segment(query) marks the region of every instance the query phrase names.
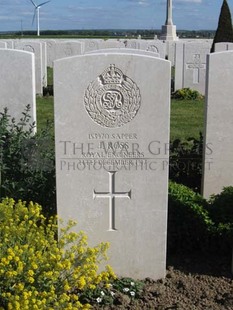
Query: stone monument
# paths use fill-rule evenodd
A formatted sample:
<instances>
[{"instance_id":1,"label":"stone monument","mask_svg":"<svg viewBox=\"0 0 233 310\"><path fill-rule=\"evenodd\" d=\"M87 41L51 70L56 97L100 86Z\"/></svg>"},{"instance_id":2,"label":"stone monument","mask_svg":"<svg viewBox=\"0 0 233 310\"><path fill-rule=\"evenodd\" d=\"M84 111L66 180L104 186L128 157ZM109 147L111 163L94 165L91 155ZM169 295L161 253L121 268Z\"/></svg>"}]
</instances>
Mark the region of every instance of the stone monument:
<instances>
[{"instance_id":1,"label":"stone monument","mask_svg":"<svg viewBox=\"0 0 233 310\"><path fill-rule=\"evenodd\" d=\"M167 16L166 20L165 25L162 26L162 32L160 38L160 40L170 41L174 41L178 40L178 38L176 34L176 27L177 26L173 25L172 18L172 0L167 0Z\"/></svg>"}]
</instances>

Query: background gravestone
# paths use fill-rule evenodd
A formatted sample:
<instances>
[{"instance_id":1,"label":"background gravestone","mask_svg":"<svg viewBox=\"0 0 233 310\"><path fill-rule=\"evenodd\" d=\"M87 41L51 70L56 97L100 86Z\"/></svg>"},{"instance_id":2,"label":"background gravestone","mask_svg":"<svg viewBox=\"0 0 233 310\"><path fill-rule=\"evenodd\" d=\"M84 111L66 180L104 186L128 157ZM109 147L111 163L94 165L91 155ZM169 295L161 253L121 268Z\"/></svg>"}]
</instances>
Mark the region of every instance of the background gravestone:
<instances>
[{"instance_id":1,"label":"background gravestone","mask_svg":"<svg viewBox=\"0 0 233 310\"><path fill-rule=\"evenodd\" d=\"M6 42L7 46L7 49L14 49L14 42L11 40L7 39L3 41Z\"/></svg>"},{"instance_id":2,"label":"background gravestone","mask_svg":"<svg viewBox=\"0 0 233 310\"><path fill-rule=\"evenodd\" d=\"M47 62L47 66L52 68L53 66L53 62L55 58L55 52L56 44L56 40L52 39L48 39L43 41L46 43L46 46Z\"/></svg>"},{"instance_id":3,"label":"background gravestone","mask_svg":"<svg viewBox=\"0 0 233 310\"><path fill-rule=\"evenodd\" d=\"M84 48L84 43L79 41L57 41L55 47L55 56L54 60L56 60L61 58L74 56L83 54Z\"/></svg>"},{"instance_id":4,"label":"background gravestone","mask_svg":"<svg viewBox=\"0 0 233 310\"><path fill-rule=\"evenodd\" d=\"M47 65L48 67L47 60L47 46L46 42L42 41L40 41L42 48L42 71L43 83L43 87L46 87L47 85L47 81L48 83L47 78L48 80L47 71Z\"/></svg>"},{"instance_id":5,"label":"background gravestone","mask_svg":"<svg viewBox=\"0 0 233 310\"><path fill-rule=\"evenodd\" d=\"M159 40L143 40L146 41L147 46L146 49L148 51L154 52L159 54L161 59L162 58L165 59L166 53L166 43L162 42Z\"/></svg>"},{"instance_id":6,"label":"background gravestone","mask_svg":"<svg viewBox=\"0 0 233 310\"><path fill-rule=\"evenodd\" d=\"M176 48L177 41L166 41L167 49L167 58L170 62L171 60L171 65L174 66L175 64L175 46Z\"/></svg>"},{"instance_id":7,"label":"background gravestone","mask_svg":"<svg viewBox=\"0 0 233 310\"><path fill-rule=\"evenodd\" d=\"M43 81L44 79L43 73L44 74L45 73L42 61L42 45L40 42L30 41L24 41L18 40L14 42L14 48L18 50L22 50L30 52L35 54L35 66L36 86L36 93L40 95L44 94L43 93L43 86L45 86Z\"/></svg>"},{"instance_id":8,"label":"background gravestone","mask_svg":"<svg viewBox=\"0 0 233 310\"><path fill-rule=\"evenodd\" d=\"M217 52L225 51L229 50L233 50L233 43L229 42L230 43L226 42L222 42L218 43L215 43L214 47L214 51Z\"/></svg>"},{"instance_id":9,"label":"background gravestone","mask_svg":"<svg viewBox=\"0 0 233 310\"><path fill-rule=\"evenodd\" d=\"M114 48L123 48L125 47L124 43L119 40L113 39L110 39L106 40L100 40L99 43L99 49Z\"/></svg>"},{"instance_id":10,"label":"background gravestone","mask_svg":"<svg viewBox=\"0 0 233 310\"><path fill-rule=\"evenodd\" d=\"M154 57L126 54L109 53L88 55L59 60L54 63L55 111L57 198L58 216L66 220L73 219L78 221L77 230L84 230L88 234L90 243L93 245L103 241L111 244L109 252L110 262L118 276L127 276L140 279L147 277L157 279L165 276L166 258L166 235L168 184L168 156L167 147L169 140L170 78L170 62Z\"/></svg>"},{"instance_id":11,"label":"background gravestone","mask_svg":"<svg viewBox=\"0 0 233 310\"><path fill-rule=\"evenodd\" d=\"M7 43L3 41L0 41L0 48L7 48Z\"/></svg>"},{"instance_id":12,"label":"background gravestone","mask_svg":"<svg viewBox=\"0 0 233 310\"><path fill-rule=\"evenodd\" d=\"M126 39L122 41L124 42L122 43L124 43L126 48L131 49L140 49L140 40L134 39Z\"/></svg>"},{"instance_id":13,"label":"background gravestone","mask_svg":"<svg viewBox=\"0 0 233 310\"><path fill-rule=\"evenodd\" d=\"M1 66L0 75L0 109L2 113L5 107L9 108L8 109L8 114L16 119L16 122L19 122L22 117L22 112L24 112L27 105L30 105L31 109L30 114L31 115L30 124L36 120L36 113L35 90L35 73L34 54L28 52L22 51L4 49L0 49L0 68Z\"/></svg>"},{"instance_id":14,"label":"background gravestone","mask_svg":"<svg viewBox=\"0 0 233 310\"><path fill-rule=\"evenodd\" d=\"M160 59L161 58L165 59L166 49L166 43L162 42L158 40L143 40L137 39L139 40L134 40L130 39L132 40L124 40L125 47L131 49L129 48L134 49L145 50L147 51L156 53L160 55Z\"/></svg>"},{"instance_id":15,"label":"background gravestone","mask_svg":"<svg viewBox=\"0 0 233 310\"><path fill-rule=\"evenodd\" d=\"M174 88L175 90L182 89L184 85L183 78L184 59L184 43L179 41L175 43L175 56L174 54L175 61L175 79Z\"/></svg>"},{"instance_id":16,"label":"background gravestone","mask_svg":"<svg viewBox=\"0 0 233 310\"><path fill-rule=\"evenodd\" d=\"M231 64L233 63L233 51L229 51L227 52L212 53L212 54L208 56L208 81L206 99L206 118L205 122L206 126L204 135L206 148L204 156L203 175L202 185L204 197L208 198L212 194L217 194L222 191L223 187L233 185L233 163L232 156L233 134L233 106L232 102L233 94L233 89L232 85L233 77L233 68Z\"/></svg>"},{"instance_id":17,"label":"background gravestone","mask_svg":"<svg viewBox=\"0 0 233 310\"><path fill-rule=\"evenodd\" d=\"M97 39L91 39L93 40L89 39L91 40L87 39L82 39L84 40L80 40L83 44L84 42L84 53L89 52L94 50L98 50L99 48L99 43L103 40Z\"/></svg>"},{"instance_id":18,"label":"background gravestone","mask_svg":"<svg viewBox=\"0 0 233 310\"><path fill-rule=\"evenodd\" d=\"M106 49L97 50L86 52L86 54L103 53L116 53L129 54L127 53L134 54L148 56L155 57L159 57L161 56L157 53L152 52L143 50L124 48L110 48Z\"/></svg>"},{"instance_id":19,"label":"background gravestone","mask_svg":"<svg viewBox=\"0 0 233 310\"><path fill-rule=\"evenodd\" d=\"M205 93L206 71L206 57L209 52L211 47L209 43L195 43L189 42L191 43L177 44L176 43L175 64L175 90L183 88L190 88L198 91L204 95Z\"/></svg>"}]
</instances>

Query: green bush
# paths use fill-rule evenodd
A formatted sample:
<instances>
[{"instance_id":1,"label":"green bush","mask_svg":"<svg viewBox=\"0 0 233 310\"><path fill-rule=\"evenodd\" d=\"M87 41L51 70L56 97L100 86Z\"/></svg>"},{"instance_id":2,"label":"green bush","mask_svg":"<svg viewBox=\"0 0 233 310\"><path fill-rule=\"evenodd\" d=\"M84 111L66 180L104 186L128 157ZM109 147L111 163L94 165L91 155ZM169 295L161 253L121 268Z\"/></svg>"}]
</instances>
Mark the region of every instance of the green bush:
<instances>
[{"instance_id":1,"label":"green bush","mask_svg":"<svg viewBox=\"0 0 233 310\"><path fill-rule=\"evenodd\" d=\"M172 94L172 99L185 100L200 100L204 98L204 96L200 94L197 90L193 90L189 88L184 88L176 91Z\"/></svg>"},{"instance_id":2,"label":"green bush","mask_svg":"<svg viewBox=\"0 0 233 310\"><path fill-rule=\"evenodd\" d=\"M230 195L233 198L232 194L233 192L232 188L225 189L222 194L216 196L216 202L213 198L209 201L206 201L202 196L196 193L187 187L170 181L169 188L168 211L168 253L189 252L199 251L214 252L230 253L232 249L233 241L233 226L232 213L227 222L220 222L220 214L221 212L219 206L224 205L225 211L223 209L223 213L228 214L231 207L226 207L225 202L230 201Z\"/></svg>"},{"instance_id":3,"label":"green bush","mask_svg":"<svg viewBox=\"0 0 233 310\"><path fill-rule=\"evenodd\" d=\"M189 187L193 190L200 193L202 172L203 143L203 137L200 132L200 139L196 139L191 137L186 140L188 141L182 141L177 139L170 143L170 148L169 177L171 181L185 185Z\"/></svg>"},{"instance_id":4,"label":"green bush","mask_svg":"<svg viewBox=\"0 0 233 310\"><path fill-rule=\"evenodd\" d=\"M220 223L224 224L233 223L233 187L231 186L229 187L225 187L221 193L216 195L212 195L210 201L209 207L208 209L211 217L216 224L220 224Z\"/></svg>"},{"instance_id":5,"label":"green bush","mask_svg":"<svg viewBox=\"0 0 233 310\"><path fill-rule=\"evenodd\" d=\"M0 255L0 308L11 310L31 310L35 309L40 310L48 309L52 310L69 309L89 309L89 305L81 303L78 295L87 290L93 290L99 285L105 286L116 277L110 267L106 266L101 272L98 272L98 266L100 262L106 258L107 243L101 243L94 247L89 247L87 243L87 236L82 232L76 233L71 231L74 223L70 221L67 226L59 229L59 242L57 239L58 227L56 218L52 217L46 219L41 213L41 206L31 203L27 206L25 202L21 202L15 203L13 199L4 199L0 206L0 244L1 248Z\"/></svg>"},{"instance_id":6,"label":"green bush","mask_svg":"<svg viewBox=\"0 0 233 310\"><path fill-rule=\"evenodd\" d=\"M29 117L30 106L27 106L19 123L16 123L8 114L6 109L0 115L0 169L1 173L0 192L1 197L11 197L17 200L20 199L28 201L35 201L44 206L44 212L47 214L55 214L56 210L55 203L55 166L54 143L54 137L50 134L49 125L43 130L33 135L33 129L36 124L30 124L30 115Z\"/></svg>"},{"instance_id":7,"label":"green bush","mask_svg":"<svg viewBox=\"0 0 233 310\"><path fill-rule=\"evenodd\" d=\"M198 194L194 192L186 186L170 182L169 186L168 207L168 252L173 253L177 251L191 252L197 250L203 250L209 242L210 231L213 229L213 223L208 214L208 212L205 208L206 201Z\"/></svg>"}]
</instances>

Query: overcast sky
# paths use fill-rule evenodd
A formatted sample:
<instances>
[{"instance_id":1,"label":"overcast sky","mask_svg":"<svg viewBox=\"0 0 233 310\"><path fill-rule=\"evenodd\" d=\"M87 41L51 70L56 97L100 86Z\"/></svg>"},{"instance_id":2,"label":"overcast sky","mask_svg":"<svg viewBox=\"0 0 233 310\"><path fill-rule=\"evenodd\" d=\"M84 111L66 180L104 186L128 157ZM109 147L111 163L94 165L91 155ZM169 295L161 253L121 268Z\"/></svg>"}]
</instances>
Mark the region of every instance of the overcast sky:
<instances>
[{"instance_id":1,"label":"overcast sky","mask_svg":"<svg viewBox=\"0 0 233 310\"><path fill-rule=\"evenodd\" d=\"M160 29L165 22L166 16L166 0L50 0L52 1L42 6L40 10L40 26L42 30L65 29ZM173 23L180 29L194 30L203 29L216 29L220 10L223 0L173 0ZM32 20L34 11L34 7L30 0L0 0L0 31L21 30L21 24L24 30L36 30L36 25L32 25ZM233 13L233 0L227 0L231 11ZM47 0L33 0L37 5Z\"/></svg>"}]
</instances>

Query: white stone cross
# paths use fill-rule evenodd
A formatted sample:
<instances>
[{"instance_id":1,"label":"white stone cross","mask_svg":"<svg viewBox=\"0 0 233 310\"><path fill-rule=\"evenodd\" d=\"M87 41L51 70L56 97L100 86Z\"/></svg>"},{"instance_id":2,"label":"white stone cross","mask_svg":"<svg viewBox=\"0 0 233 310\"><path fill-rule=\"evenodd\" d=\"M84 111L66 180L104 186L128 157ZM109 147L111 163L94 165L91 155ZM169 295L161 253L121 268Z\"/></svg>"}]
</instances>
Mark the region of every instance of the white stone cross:
<instances>
[{"instance_id":1,"label":"white stone cross","mask_svg":"<svg viewBox=\"0 0 233 310\"><path fill-rule=\"evenodd\" d=\"M116 171L108 171L109 175L109 191L107 192L96 192L94 189L93 195L93 199L98 198L109 198L109 227L108 231L114 231L118 230L115 227L115 198L127 198L131 199L131 190L128 192L115 192L115 177Z\"/></svg>"},{"instance_id":2,"label":"white stone cross","mask_svg":"<svg viewBox=\"0 0 233 310\"><path fill-rule=\"evenodd\" d=\"M167 0L167 16L166 20L165 25L173 25L172 18L172 0Z\"/></svg>"},{"instance_id":3,"label":"white stone cross","mask_svg":"<svg viewBox=\"0 0 233 310\"><path fill-rule=\"evenodd\" d=\"M200 81L200 70L202 69L206 69L206 63L202 63L200 57L201 59L201 55L200 54L196 54L194 55L193 56L193 62L191 63L187 63L186 65L186 69L192 69L193 71L193 84L198 84Z\"/></svg>"}]
</instances>

